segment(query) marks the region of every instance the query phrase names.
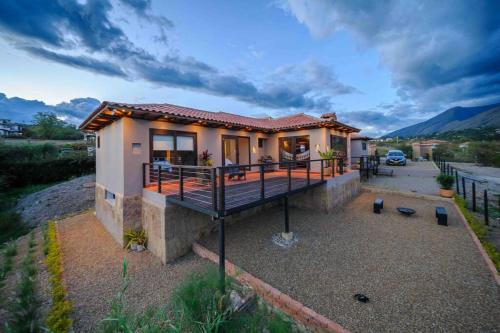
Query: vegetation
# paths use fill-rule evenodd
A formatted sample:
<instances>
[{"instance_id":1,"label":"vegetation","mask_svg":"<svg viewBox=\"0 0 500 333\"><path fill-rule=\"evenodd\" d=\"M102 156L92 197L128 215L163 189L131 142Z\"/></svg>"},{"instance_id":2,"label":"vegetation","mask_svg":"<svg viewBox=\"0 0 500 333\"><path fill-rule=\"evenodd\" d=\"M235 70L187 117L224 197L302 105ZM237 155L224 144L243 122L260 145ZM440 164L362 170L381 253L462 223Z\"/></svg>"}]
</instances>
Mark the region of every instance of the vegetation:
<instances>
[{"instance_id":1,"label":"vegetation","mask_svg":"<svg viewBox=\"0 0 500 333\"><path fill-rule=\"evenodd\" d=\"M30 236L29 249L28 253L22 262L21 273L21 278L17 287L17 291L16 300L12 307L13 319L11 323L6 325L6 332L40 332L38 311L40 304L36 294L36 285L37 269L35 263L35 256L36 244L33 231Z\"/></svg>"},{"instance_id":2,"label":"vegetation","mask_svg":"<svg viewBox=\"0 0 500 333\"><path fill-rule=\"evenodd\" d=\"M12 242L6 246L3 251L3 260L2 265L0 268L0 289L3 285L3 282L5 279L8 273L12 270L13 264L13 258L17 253L17 246L16 242Z\"/></svg>"},{"instance_id":3,"label":"vegetation","mask_svg":"<svg viewBox=\"0 0 500 333\"><path fill-rule=\"evenodd\" d=\"M436 180L439 185L440 183L440 188L443 189L448 190L452 189L455 179L453 176L442 173L436 177Z\"/></svg>"},{"instance_id":4,"label":"vegetation","mask_svg":"<svg viewBox=\"0 0 500 333\"><path fill-rule=\"evenodd\" d=\"M466 146L455 143L442 144L436 147L433 154L439 154L444 159L448 161L476 163L486 166L500 167L500 141L481 141L479 142L469 142Z\"/></svg>"},{"instance_id":5,"label":"vegetation","mask_svg":"<svg viewBox=\"0 0 500 333\"><path fill-rule=\"evenodd\" d=\"M487 236L487 230L483 223L477 218L467 209L465 200L461 196L455 195L454 199L463 214L474 232L480 241L483 247L495 265L498 272L500 272L500 253L491 242L488 241Z\"/></svg>"},{"instance_id":6,"label":"vegetation","mask_svg":"<svg viewBox=\"0 0 500 333\"><path fill-rule=\"evenodd\" d=\"M62 281L62 272L61 253L59 244L57 238L55 222L53 221L49 221L44 237L45 241L44 249L48 252L45 261L50 277L49 279L51 287L50 291L52 298L52 304L46 320L47 327L54 333L62 333L69 332L72 325L72 321L70 317L72 309L72 305L67 299L67 293Z\"/></svg>"},{"instance_id":7,"label":"vegetation","mask_svg":"<svg viewBox=\"0 0 500 333\"><path fill-rule=\"evenodd\" d=\"M199 157L202 166L213 166L212 154L208 152L208 149L203 151L202 152Z\"/></svg>"},{"instance_id":8,"label":"vegetation","mask_svg":"<svg viewBox=\"0 0 500 333\"><path fill-rule=\"evenodd\" d=\"M208 269L204 272L193 275L184 282L174 293L170 304L164 307L148 309L145 313L136 314L127 310L124 297L129 285L129 278L127 274L127 264L124 260L123 269L123 283L122 288L113 301L111 313L103 320L102 332L250 332L265 332L275 333L292 331L292 323L283 315L272 311L265 305L258 306L252 313L246 313L234 312L229 305L229 291L238 289L238 285L231 279L226 280L227 295L222 295L219 290L219 278L218 271L214 268Z\"/></svg>"},{"instance_id":9,"label":"vegetation","mask_svg":"<svg viewBox=\"0 0 500 333\"><path fill-rule=\"evenodd\" d=\"M146 247L147 241L147 237L144 229L138 230L140 231L130 230L126 231L124 236L125 238L125 247L126 249L130 249L134 244L137 245L141 245Z\"/></svg>"},{"instance_id":10,"label":"vegetation","mask_svg":"<svg viewBox=\"0 0 500 333\"><path fill-rule=\"evenodd\" d=\"M56 114L49 112L40 112L35 115L35 118L34 124L26 127L24 135L31 138L44 139L64 140L83 139L83 134L73 125L71 125L62 120L57 118Z\"/></svg>"},{"instance_id":11,"label":"vegetation","mask_svg":"<svg viewBox=\"0 0 500 333\"><path fill-rule=\"evenodd\" d=\"M500 132L497 128L491 127L484 127L480 128L472 128L463 130L455 131L451 131L440 133L436 133L431 135L419 136L418 139L422 139L426 140L433 139L449 141L454 142L477 141L491 141L493 140L500 141Z\"/></svg>"}]
</instances>

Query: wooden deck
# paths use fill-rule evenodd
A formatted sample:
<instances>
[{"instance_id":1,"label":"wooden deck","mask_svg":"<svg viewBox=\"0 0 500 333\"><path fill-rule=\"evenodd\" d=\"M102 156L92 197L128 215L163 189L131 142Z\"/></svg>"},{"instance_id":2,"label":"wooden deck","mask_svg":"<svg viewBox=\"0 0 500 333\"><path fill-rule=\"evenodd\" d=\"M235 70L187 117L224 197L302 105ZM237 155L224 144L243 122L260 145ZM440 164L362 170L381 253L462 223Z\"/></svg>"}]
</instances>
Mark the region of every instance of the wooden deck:
<instances>
[{"instance_id":1,"label":"wooden deck","mask_svg":"<svg viewBox=\"0 0 500 333\"><path fill-rule=\"evenodd\" d=\"M225 211L229 213L240 210L248 206L261 204L265 201L275 199L289 192L289 179L286 170L264 173L264 190L261 189L260 172L246 172L246 179L236 180L237 179L229 180L227 176L225 178ZM179 184L179 180L173 180L162 182L161 193L166 196L167 201L208 211L214 211L214 195L211 184L209 180L197 177L189 178L184 179L183 192L183 197L181 201ZM311 171L308 184L306 171L302 169L291 170L290 189L293 192L304 190L310 186L315 186L322 183L320 173L312 172ZM216 207L220 209L221 205L219 191L217 187L217 192L215 196L217 201ZM158 185L151 185L146 187L147 190L158 192ZM325 175L324 179L325 181L331 177ZM217 176L217 185L220 180Z\"/></svg>"}]
</instances>

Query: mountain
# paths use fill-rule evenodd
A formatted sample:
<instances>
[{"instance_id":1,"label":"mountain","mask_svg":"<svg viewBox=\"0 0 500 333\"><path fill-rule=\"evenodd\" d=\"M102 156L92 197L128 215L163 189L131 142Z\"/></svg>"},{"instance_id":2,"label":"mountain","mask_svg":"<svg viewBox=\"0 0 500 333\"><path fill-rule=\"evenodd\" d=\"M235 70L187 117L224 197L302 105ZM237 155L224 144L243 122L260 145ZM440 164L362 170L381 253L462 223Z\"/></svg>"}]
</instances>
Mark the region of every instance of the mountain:
<instances>
[{"instance_id":1,"label":"mountain","mask_svg":"<svg viewBox=\"0 0 500 333\"><path fill-rule=\"evenodd\" d=\"M90 97L73 99L68 102L64 102L54 105L49 105L37 100L29 100L17 97L8 98L5 94L0 93L0 119L9 119L15 122L24 123L31 123L35 114L39 112L52 112L62 119L72 124L79 125L84 118L100 104L99 100Z\"/></svg>"},{"instance_id":2,"label":"mountain","mask_svg":"<svg viewBox=\"0 0 500 333\"><path fill-rule=\"evenodd\" d=\"M449 109L426 121L397 130L383 136L384 138L391 137L412 137L461 130L472 128L487 127L491 127L500 128L500 103L498 104L474 107L454 107Z\"/></svg>"}]
</instances>

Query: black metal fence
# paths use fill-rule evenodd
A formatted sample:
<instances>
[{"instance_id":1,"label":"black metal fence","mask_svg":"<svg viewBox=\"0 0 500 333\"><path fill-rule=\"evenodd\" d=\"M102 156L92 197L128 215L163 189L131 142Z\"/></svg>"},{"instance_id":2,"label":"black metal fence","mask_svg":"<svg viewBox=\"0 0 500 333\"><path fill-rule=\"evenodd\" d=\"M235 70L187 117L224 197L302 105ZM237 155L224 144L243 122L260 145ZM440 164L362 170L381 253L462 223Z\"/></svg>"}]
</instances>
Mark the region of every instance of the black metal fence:
<instances>
[{"instance_id":1,"label":"black metal fence","mask_svg":"<svg viewBox=\"0 0 500 333\"><path fill-rule=\"evenodd\" d=\"M365 179L370 179L370 173L373 175L377 175L379 170L380 160L380 156L376 155L369 155L365 156L353 157L351 159L352 168L360 170L360 176Z\"/></svg>"},{"instance_id":2,"label":"black metal fence","mask_svg":"<svg viewBox=\"0 0 500 333\"><path fill-rule=\"evenodd\" d=\"M488 181L473 176L455 167L439 155L435 154L432 158L442 173L455 177L454 187L456 194L462 196L468 208L473 211L483 215L485 224L490 225L491 220L498 220L500 217L500 194L492 190L488 185Z\"/></svg>"},{"instance_id":3,"label":"black metal fence","mask_svg":"<svg viewBox=\"0 0 500 333\"><path fill-rule=\"evenodd\" d=\"M147 163L143 163L143 187L166 195L168 201L209 215L215 217L227 216L246 209L273 201L324 183L326 178L344 173L344 161L340 158L324 159L280 162L259 164L233 165L220 167L173 165L166 165Z\"/></svg>"}]
</instances>

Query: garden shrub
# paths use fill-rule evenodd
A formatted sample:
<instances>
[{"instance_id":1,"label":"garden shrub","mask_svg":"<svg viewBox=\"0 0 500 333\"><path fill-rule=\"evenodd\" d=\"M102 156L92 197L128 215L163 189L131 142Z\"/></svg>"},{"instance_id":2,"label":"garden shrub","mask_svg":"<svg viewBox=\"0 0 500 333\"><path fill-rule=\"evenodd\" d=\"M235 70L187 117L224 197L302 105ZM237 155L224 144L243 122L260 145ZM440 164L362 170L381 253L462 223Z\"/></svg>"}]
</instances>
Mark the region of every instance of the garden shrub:
<instances>
[{"instance_id":1,"label":"garden shrub","mask_svg":"<svg viewBox=\"0 0 500 333\"><path fill-rule=\"evenodd\" d=\"M476 235L480 241L483 247L495 265L498 272L500 272L500 253L492 243L488 241L487 236L487 230L483 223L477 218L467 209L465 200L462 197L455 195L454 199L470 226L473 231Z\"/></svg>"},{"instance_id":2,"label":"garden shrub","mask_svg":"<svg viewBox=\"0 0 500 333\"><path fill-rule=\"evenodd\" d=\"M45 261L50 277L49 279L51 287L52 304L46 320L47 327L54 333L62 333L69 332L72 325L70 314L72 310L72 305L67 299L67 293L62 281L61 250L57 238L57 233L55 223L54 221L49 221L46 231L45 239L47 251L48 252Z\"/></svg>"},{"instance_id":3,"label":"garden shrub","mask_svg":"<svg viewBox=\"0 0 500 333\"><path fill-rule=\"evenodd\" d=\"M0 177L3 176L8 187L19 187L36 184L48 183L65 180L75 177L95 172L95 157L87 157L67 157L58 159L22 162L12 162L6 161L0 162Z\"/></svg>"}]
</instances>

